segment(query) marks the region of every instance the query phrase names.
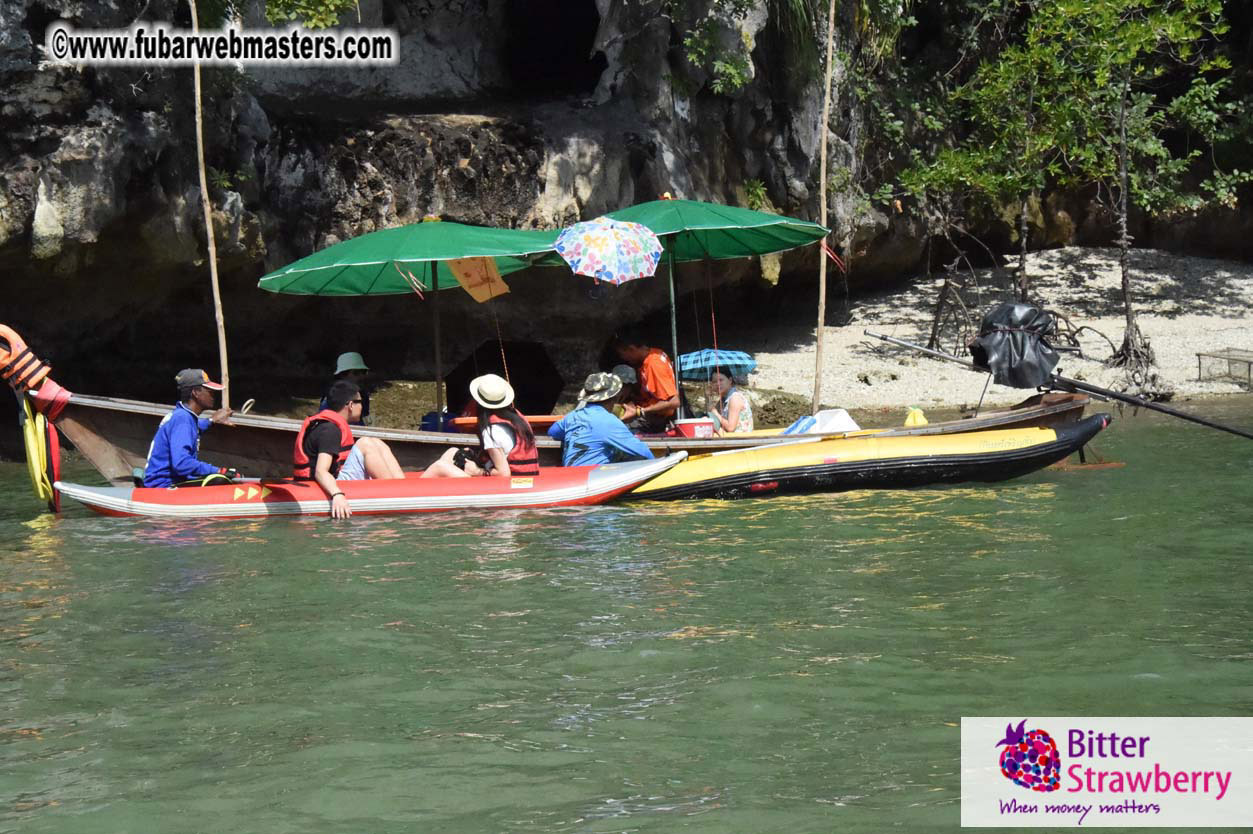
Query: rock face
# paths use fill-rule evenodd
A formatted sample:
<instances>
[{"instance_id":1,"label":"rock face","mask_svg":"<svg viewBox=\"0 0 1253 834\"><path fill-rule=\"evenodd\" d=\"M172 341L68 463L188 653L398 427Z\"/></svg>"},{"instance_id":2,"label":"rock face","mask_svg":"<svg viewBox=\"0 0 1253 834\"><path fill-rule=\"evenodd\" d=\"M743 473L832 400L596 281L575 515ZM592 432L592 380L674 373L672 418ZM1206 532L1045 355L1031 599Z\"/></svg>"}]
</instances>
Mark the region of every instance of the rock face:
<instances>
[{"instance_id":1,"label":"rock face","mask_svg":"<svg viewBox=\"0 0 1253 834\"><path fill-rule=\"evenodd\" d=\"M204 69L206 163L233 368L241 375L319 376L339 350L362 349L395 374L431 375L436 352L427 305L412 299L312 299L269 296L254 287L260 275L337 241L437 214L459 222L528 228L560 226L662 194L741 204L751 188L783 214L816 219L822 96L817 78L798 67L766 3L757 3L744 18L728 18L714 0L667 4L597 0L361 0L360 26L395 30L401 51L394 66ZM115 0L107 4L62 0L0 0L0 266L12 295L4 319L61 363L61 381L90 390L141 394L175 366L212 364L215 343L196 155L191 70L165 67L41 68L37 48L47 24L62 18L81 28L124 28L138 19L186 26L187 6L168 0ZM443 365L451 366L487 337L544 341L572 386L591 368L613 329L648 318L662 338L669 293L662 278L607 293L567 274L518 277L508 301L476 306L459 292L441 298ZM896 276L916 267L925 253L924 228L908 211L867 212L837 194L830 222L836 241L849 241L862 281ZM837 77L830 164L834 174L857 167L857 109L844 107L846 80ZM1077 207L1045 204L1034 216L1050 242L1100 232ZM754 274L757 267L743 264L683 273L679 293ZM813 281L817 254L810 250L781 260L792 281ZM683 41L698 32L717 58L696 55ZM267 27L259 0L244 11L248 27ZM358 26L355 9L342 24Z\"/></svg>"}]
</instances>

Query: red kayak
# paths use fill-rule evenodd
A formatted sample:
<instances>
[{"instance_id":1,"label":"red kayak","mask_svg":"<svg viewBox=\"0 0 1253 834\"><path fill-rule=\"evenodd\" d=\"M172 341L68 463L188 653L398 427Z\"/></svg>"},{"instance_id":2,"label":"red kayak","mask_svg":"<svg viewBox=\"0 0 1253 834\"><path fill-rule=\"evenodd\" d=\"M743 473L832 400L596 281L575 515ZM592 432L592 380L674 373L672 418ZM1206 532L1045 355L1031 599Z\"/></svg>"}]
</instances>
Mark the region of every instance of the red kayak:
<instances>
[{"instance_id":1,"label":"red kayak","mask_svg":"<svg viewBox=\"0 0 1253 834\"><path fill-rule=\"evenodd\" d=\"M526 477L420 478L415 474L403 479L336 482L350 503L353 515L399 514L467 509L510 509L602 504L670 469L687 456L683 451L659 459L593 466L543 468L540 475ZM167 488L93 487L57 481L55 490L104 515L173 518L245 518L286 515L328 516L330 505L322 489L314 482L285 479L242 482L219 486Z\"/></svg>"}]
</instances>

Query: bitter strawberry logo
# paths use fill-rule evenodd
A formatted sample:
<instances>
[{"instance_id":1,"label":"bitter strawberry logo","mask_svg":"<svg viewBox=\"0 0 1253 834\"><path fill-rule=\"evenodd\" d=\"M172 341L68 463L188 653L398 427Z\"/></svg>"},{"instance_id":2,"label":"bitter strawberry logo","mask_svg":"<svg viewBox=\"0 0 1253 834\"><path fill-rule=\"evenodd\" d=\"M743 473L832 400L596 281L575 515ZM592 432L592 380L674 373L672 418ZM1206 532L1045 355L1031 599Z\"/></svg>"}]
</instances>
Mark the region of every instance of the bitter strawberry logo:
<instances>
[{"instance_id":1,"label":"bitter strawberry logo","mask_svg":"<svg viewBox=\"0 0 1253 834\"><path fill-rule=\"evenodd\" d=\"M1042 792L1051 792L1059 789L1060 759L1057 746L1050 735L1042 729L1034 729L1024 732L1026 722L1025 718L1015 729L1011 723L1006 726L1006 737L995 746L1007 745L1000 753L999 764L1003 775L1016 784L1033 791Z\"/></svg>"}]
</instances>

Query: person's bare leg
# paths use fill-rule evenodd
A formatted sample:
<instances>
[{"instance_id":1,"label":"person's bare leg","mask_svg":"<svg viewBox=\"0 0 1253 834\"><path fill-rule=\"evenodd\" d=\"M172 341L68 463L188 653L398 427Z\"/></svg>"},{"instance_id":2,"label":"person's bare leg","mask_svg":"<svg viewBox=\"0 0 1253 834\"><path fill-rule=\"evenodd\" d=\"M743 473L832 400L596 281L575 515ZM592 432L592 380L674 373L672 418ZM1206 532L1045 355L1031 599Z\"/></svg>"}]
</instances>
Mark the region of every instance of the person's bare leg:
<instances>
[{"instance_id":1,"label":"person's bare leg","mask_svg":"<svg viewBox=\"0 0 1253 834\"><path fill-rule=\"evenodd\" d=\"M454 448L450 448L442 455L440 459L429 465L421 474L420 478L455 478L467 477L471 475L458 467L452 462L458 450Z\"/></svg>"},{"instance_id":2,"label":"person's bare leg","mask_svg":"<svg viewBox=\"0 0 1253 834\"><path fill-rule=\"evenodd\" d=\"M404 473L390 449L384 442L376 438L362 438L356 442L361 451L367 476L371 479L401 479L405 477Z\"/></svg>"}]
</instances>

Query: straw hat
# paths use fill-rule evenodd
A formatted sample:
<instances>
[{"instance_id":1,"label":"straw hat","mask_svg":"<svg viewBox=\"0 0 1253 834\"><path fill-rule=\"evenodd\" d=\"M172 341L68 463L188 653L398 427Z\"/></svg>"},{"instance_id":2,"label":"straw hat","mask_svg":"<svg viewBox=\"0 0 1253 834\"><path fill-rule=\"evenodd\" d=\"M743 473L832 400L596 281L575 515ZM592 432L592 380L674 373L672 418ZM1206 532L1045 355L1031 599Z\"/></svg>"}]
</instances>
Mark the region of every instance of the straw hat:
<instances>
[{"instance_id":1,"label":"straw hat","mask_svg":"<svg viewBox=\"0 0 1253 834\"><path fill-rule=\"evenodd\" d=\"M580 393L577 407L581 408L589 403L606 401L618 395L622 388L622 380L617 376L611 373L597 372L588 376Z\"/></svg>"},{"instance_id":2,"label":"straw hat","mask_svg":"<svg viewBox=\"0 0 1253 834\"><path fill-rule=\"evenodd\" d=\"M503 408L512 404L515 396L514 390L506 380L495 374L487 374L476 378L471 381L469 388L471 396L481 406L488 409L496 409Z\"/></svg>"}]
</instances>

